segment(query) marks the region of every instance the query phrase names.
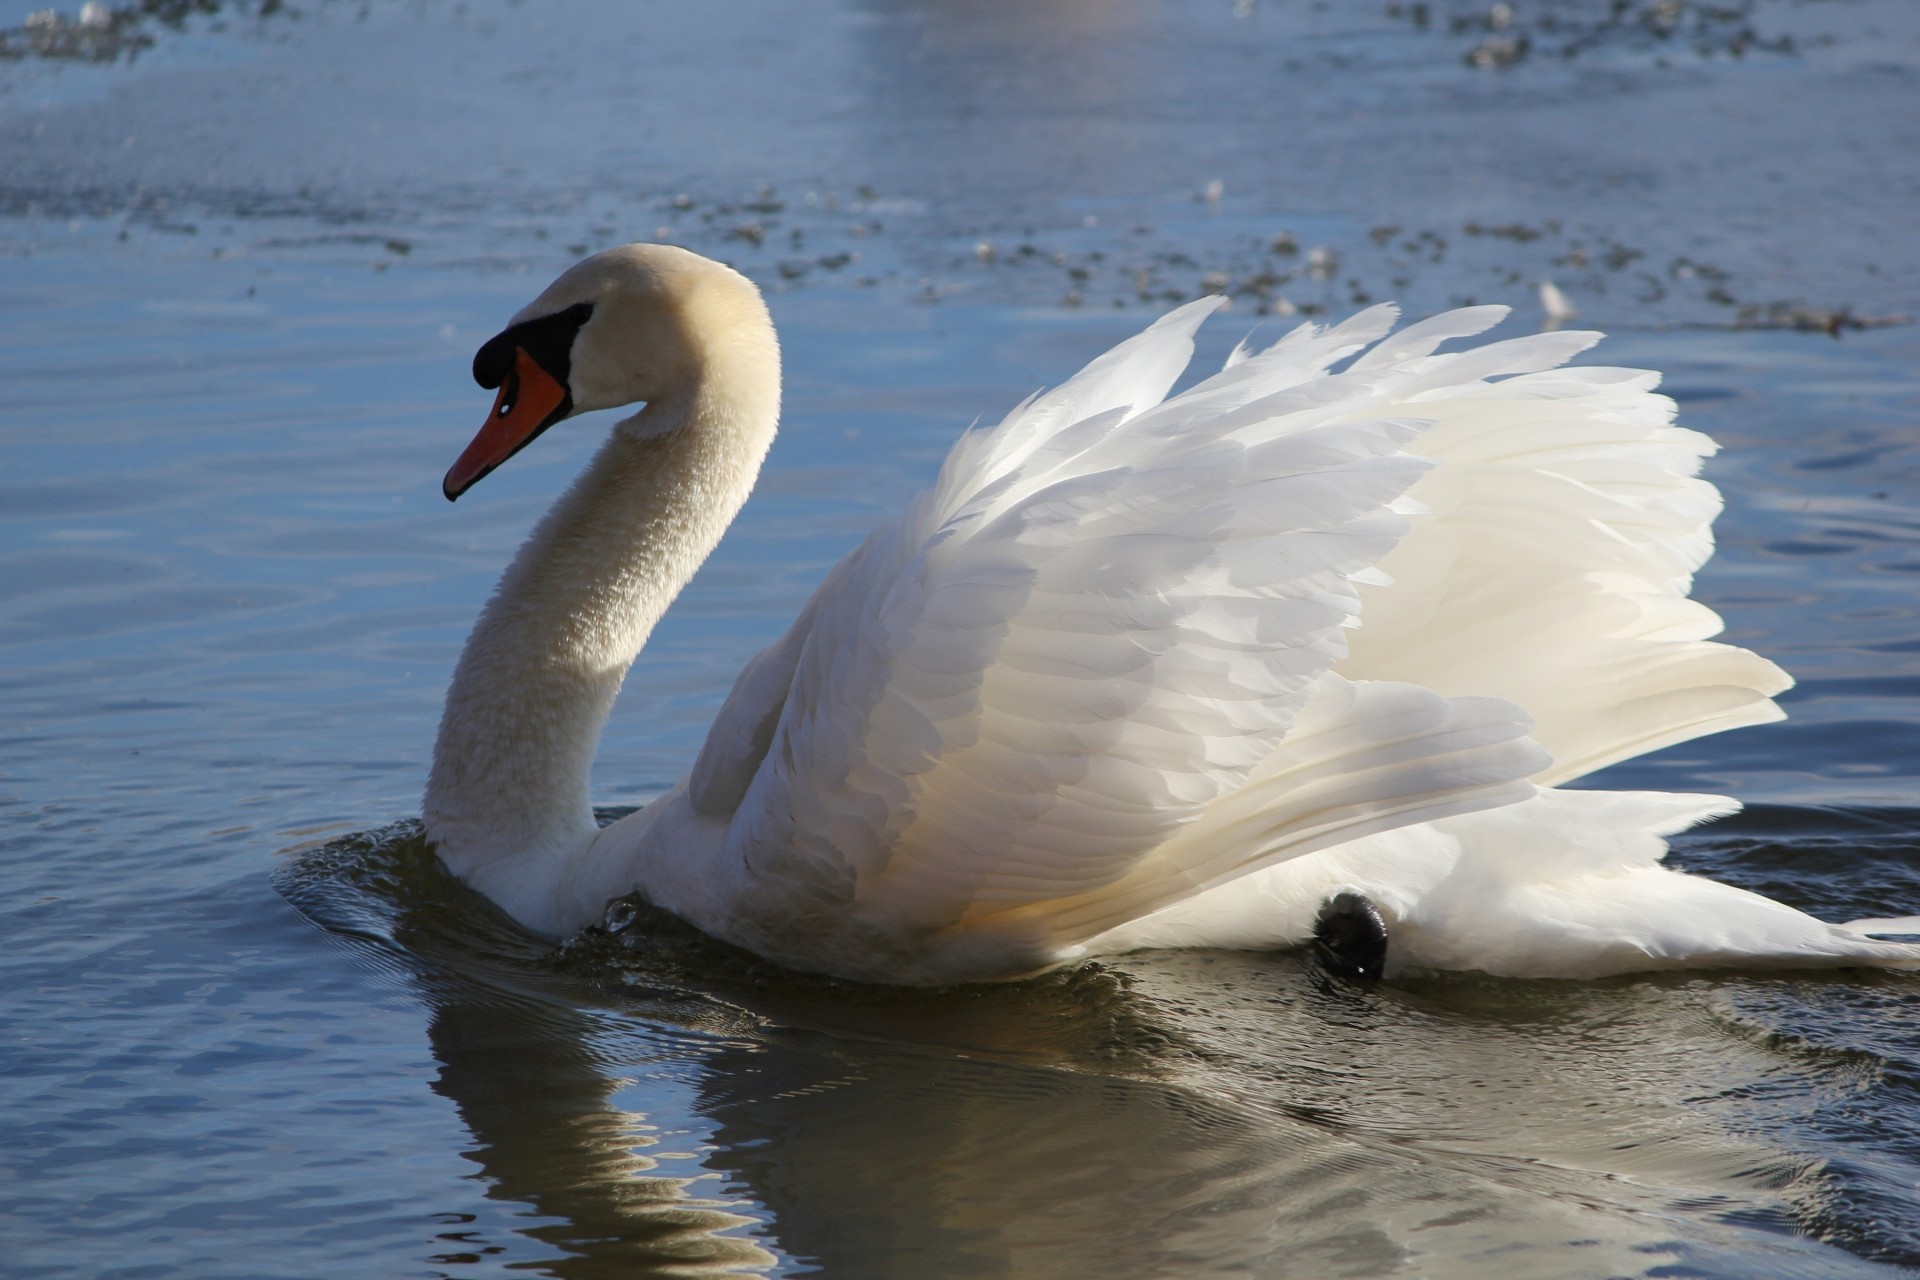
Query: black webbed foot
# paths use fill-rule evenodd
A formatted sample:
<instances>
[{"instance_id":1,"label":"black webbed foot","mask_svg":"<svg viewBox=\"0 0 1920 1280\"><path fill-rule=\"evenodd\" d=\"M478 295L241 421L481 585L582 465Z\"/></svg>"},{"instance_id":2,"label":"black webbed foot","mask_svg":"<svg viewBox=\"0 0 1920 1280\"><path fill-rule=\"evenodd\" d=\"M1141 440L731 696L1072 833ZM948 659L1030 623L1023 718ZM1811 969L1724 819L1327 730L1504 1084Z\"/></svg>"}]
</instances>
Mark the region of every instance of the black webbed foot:
<instances>
[{"instance_id":1,"label":"black webbed foot","mask_svg":"<svg viewBox=\"0 0 1920 1280\"><path fill-rule=\"evenodd\" d=\"M1357 893L1343 892L1327 900L1323 905L1316 920L1313 945L1324 965L1335 975L1351 979L1379 980L1383 975L1388 939L1386 924L1378 910L1367 898Z\"/></svg>"}]
</instances>

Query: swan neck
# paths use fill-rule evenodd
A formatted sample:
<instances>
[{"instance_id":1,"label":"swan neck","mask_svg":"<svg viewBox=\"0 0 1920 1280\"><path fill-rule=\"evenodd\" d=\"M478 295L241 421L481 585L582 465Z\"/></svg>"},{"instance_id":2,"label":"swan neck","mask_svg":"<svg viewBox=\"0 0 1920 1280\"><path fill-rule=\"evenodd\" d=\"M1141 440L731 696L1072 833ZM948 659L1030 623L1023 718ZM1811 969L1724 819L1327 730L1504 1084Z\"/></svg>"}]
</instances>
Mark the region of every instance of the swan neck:
<instances>
[{"instance_id":1,"label":"swan neck","mask_svg":"<svg viewBox=\"0 0 1920 1280\"><path fill-rule=\"evenodd\" d=\"M586 846L597 829L590 802L590 770L598 739L621 682L655 624L719 540L751 489L778 417L778 355L766 367L699 379L618 424L581 476L538 524L500 581L468 640L449 689L424 806L427 834L450 869L531 926L558 933L569 908L549 899L565 879L563 861Z\"/></svg>"}]
</instances>

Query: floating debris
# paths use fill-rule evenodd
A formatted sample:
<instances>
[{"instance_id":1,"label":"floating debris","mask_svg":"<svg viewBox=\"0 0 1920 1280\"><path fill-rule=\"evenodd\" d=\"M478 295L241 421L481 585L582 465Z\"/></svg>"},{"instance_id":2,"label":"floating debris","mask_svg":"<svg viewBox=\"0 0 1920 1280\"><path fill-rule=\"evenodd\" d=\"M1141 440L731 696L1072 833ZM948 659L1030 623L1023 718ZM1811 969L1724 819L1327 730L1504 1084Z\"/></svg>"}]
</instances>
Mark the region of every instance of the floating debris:
<instances>
[{"instance_id":1,"label":"floating debris","mask_svg":"<svg viewBox=\"0 0 1920 1280\"><path fill-rule=\"evenodd\" d=\"M1612 0L1608 3L1576 4L1561 0L1541 0L1523 7L1503 2L1488 6L1478 0L1443 0L1436 4L1387 4L1386 16L1406 20L1417 29L1480 37L1462 58L1467 65L1482 69L1505 69L1534 56L1568 60L1593 52L1615 51L1650 55L1656 66L1671 65L1675 55L1689 53L1702 59L1724 56L1738 59L1755 52L1790 55L1800 46L1794 35L1763 36L1753 24L1760 0ZM1433 18L1436 8L1446 17L1439 23Z\"/></svg>"},{"instance_id":2,"label":"floating debris","mask_svg":"<svg viewBox=\"0 0 1920 1280\"><path fill-rule=\"evenodd\" d=\"M1862 315L1845 306L1835 310L1813 307L1797 301L1766 304L1750 304L1740 307L1733 326L1742 329L1786 329L1826 333L1837 338L1842 332L1900 326L1912 322L1907 315Z\"/></svg>"},{"instance_id":3,"label":"floating debris","mask_svg":"<svg viewBox=\"0 0 1920 1280\"><path fill-rule=\"evenodd\" d=\"M1578 311L1562 291L1551 280L1541 280L1538 286L1538 297L1546 318L1543 327L1550 331L1559 329L1568 321L1577 318Z\"/></svg>"},{"instance_id":4,"label":"floating debris","mask_svg":"<svg viewBox=\"0 0 1920 1280\"><path fill-rule=\"evenodd\" d=\"M1530 42L1526 36L1511 37L1490 37L1465 55L1464 61L1471 66L1484 69L1510 66L1522 60L1530 50Z\"/></svg>"},{"instance_id":5,"label":"floating debris","mask_svg":"<svg viewBox=\"0 0 1920 1280\"><path fill-rule=\"evenodd\" d=\"M1541 230L1519 223L1515 223L1489 226L1470 220L1462 228L1463 232L1470 236L1486 236L1513 240L1518 243L1526 243L1541 238L1545 233Z\"/></svg>"},{"instance_id":6,"label":"floating debris","mask_svg":"<svg viewBox=\"0 0 1920 1280\"><path fill-rule=\"evenodd\" d=\"M0 56L17 59L32 56L55 59L100 62L109 61L153 45L153 37L137 30L145 15L135 8L117 13L95 0L89 0L71 20L50 9L29 14L20 28L0 33Z\"/></svg>"},{"instance_id":7,"label":"floating debris","mask_svg":"<svg viewBox=\"0 0 1920 1280\"><path fill-rule=\"evenodd\" d=\"M259 18L291 13L280 0L256 0L252 3L223 3L219 0L142 0L115 8L99 0L87 0L70 19L51 9L30 13L19 28L0 30L0 59L13 60L35 57L66 61L111 62L123 57L132 58L155 44L155 36L147 29L152 23L178 31L193 17L211 17L226 12Z\"/></svg>"}]
</instances>

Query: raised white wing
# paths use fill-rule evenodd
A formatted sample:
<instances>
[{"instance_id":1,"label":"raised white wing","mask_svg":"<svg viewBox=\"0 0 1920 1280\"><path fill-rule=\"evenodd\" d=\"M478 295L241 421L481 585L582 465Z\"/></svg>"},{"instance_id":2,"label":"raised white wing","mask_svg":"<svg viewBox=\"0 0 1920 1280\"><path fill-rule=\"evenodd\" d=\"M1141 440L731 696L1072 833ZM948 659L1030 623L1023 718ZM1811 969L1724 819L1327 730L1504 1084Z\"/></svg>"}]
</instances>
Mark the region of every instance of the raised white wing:
<instances>
[{"instance_id":1,"label":"raised white wing","mask_svg":"<svg viewBox=\"0 0 1920 1280\"><path fill-rule=\"evenodd\" d=\"M728 836L759 893L863 918L895 937L1014 925L1062 946L1268 861L1377 829L1514 801L1532 792L1523 778L1546 764L1515 707L1488 699L1450 701L1405 685L1327 685L1360 610L1356 587L1408 529L1395 503L1431 464L1403 452L1426 424L1386 410L1384 390L1408 375L1325 371L1386 331L1394 312L1378 307L1327 333L1308 326L1176 398L1165 400L1211 301L1180 309L1060 387L956 445L934 488L842 562L787 635L744 672L697 763L688 794L696 811L731 822ZM1265 839L1165 857L1180 834L1266 767L1288 781L1261 788L1277 808ZM1335 749L1277 766L1270 763L1310 695L1345 710L1309 735Z\"/></svg>"},{"instance_id":2,"label":"raised white wing","mask_svg":"<svg viewBox=\"0 0 1920 1280\"><path fill-rule=\"evenodd\" d=\"M1674 403L1655 392L1657 373L1613 368L1553 368L1598 337L1571 332L1492 344L1462 353L1398 363L1391 411L1430 419L1418 450L1440 464L1409 492L1425 509L1412 533L1379 565L1393 583L1362 588L1365 622L1340 670L1353 678L1411 681L1450 695L1491 695L1515 700L1535 718L1534 735L1555 757L1542 783L1566 781L1606 765L1701 735L1781 718L1770 696L1792 685L1787 674L1758 654L1709 640L1723 628L1715 612L1687 597L1694 573L1711 554L1720 494L1697 474L1717 446L1705 435L1673 426ZM1459 311L1398 334L1381 348L1398 348L1428 325L1457 335L1469 313ZM1356 368L1393 368L1376 348Z\"/></svg>"}]
</instances>

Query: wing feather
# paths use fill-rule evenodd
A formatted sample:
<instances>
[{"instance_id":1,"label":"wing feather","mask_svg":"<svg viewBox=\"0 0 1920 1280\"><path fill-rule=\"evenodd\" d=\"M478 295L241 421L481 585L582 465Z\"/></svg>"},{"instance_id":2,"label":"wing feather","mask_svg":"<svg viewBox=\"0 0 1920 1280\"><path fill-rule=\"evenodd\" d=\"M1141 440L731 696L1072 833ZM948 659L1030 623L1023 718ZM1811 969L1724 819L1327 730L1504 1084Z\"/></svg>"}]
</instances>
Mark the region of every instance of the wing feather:
<instances>
[{"instance_id":1,"label":"wing feather","mask_svg":"<svg viewBox=\"0 0 1920 1280\"><path fill-rule=\"evenodd\" d=\"M977 940L983 976L1010 971L1009 947L1044 965L1102 934L1278 863L1385 832L1514 804L1535 793L1528 776L1564 777L1667 741L1766 716L1783 677L1761 658L1709 642L1719 619L1684 596L1709 551L1719 495L1696 475L1711 442L1671 425L1672 407L1640 371L1559 368L1597 335L1552 332L1435 355L1442 342L1484 331L1503 311L1472 307L1387 335L1397 312L1378 306L1328 330L1308 325L1168 399L1212 300L1186 306L953 448L932 488L831 574L789 633L748 666L717 723L689 786L696 811L728 822L726 841L750 874L752 929L842 927L920 966L907 981L969 976L964 956L943 968L934 939ZM888 960L819 961L863 974ZM1554 763L1527 737L1529 718L1534 712ZM754 935L769 955L806 946Z\"/></svg>"},{"instance_id":2,"label":"wing feather","mask_svg":"<svg viewBox=\"0 0 1920 1280\"><path fill-rule=\"evenodd\" d=\"M1362 585L1366 621L1340 671L1353 678L1411 681L1450 695L1496 695L1526 706L1555 762L1537 780L1551 784L1695 736L1780 718L1771 697L1792 683L1777 666L1747 651L1711 641L1723 625L1712 609L1686 598L1695 572L1711 554L1721 496L1697 474L1715 444L1699 433L1673 426L1674 402L1656 393L1658 375L1639 370L1535 367L1584 348L1592 335L1552 333L1417 362L1409 381L1383 389L1388 411L1425 414L1435 423L1419 448L1441 464L1411 489L1415 529L1379 566L1392 585Z\"/></svg>"},{"instance_id":3,"label":"wing feather","mask_svg":"<svg viewBox=\"0 0 1920 1280\"><path fill-rule=\"evenodd\" d=\"M1419 417L1367 414L1377 378L1361 374L1328 388L1326 369L1383 335L1396 313L1379 307L1332 330L1303 329L1180 397L1165 400L1210 303L1185 307L954 450L933 487L830 577L790 632L744 673L695 771L693 800L700 811L730 818L729 839L762 884L911 932L963 929L982 914L1046 916L1048 903L1098 897L1124 881L1137 910L1231 872L1233 857L1209 871L1154 865L1152 854L1269 763L1299 712L1342 656L1360 605L1356 585L1407 531L1396 504L1430 464L1405 452L1425 428ZM1371 808L1355 794L1348 817L1319 823L1328 832L1359 821L1491 803L1540 762L1526 749L1488 755L1479 773L1434 766L1458 747L1432 737L1405 760L1375 759L1392 776ZM1097 927L1087 912L1044 926L1053 945Z\"/></svg>"}]
</instances>

